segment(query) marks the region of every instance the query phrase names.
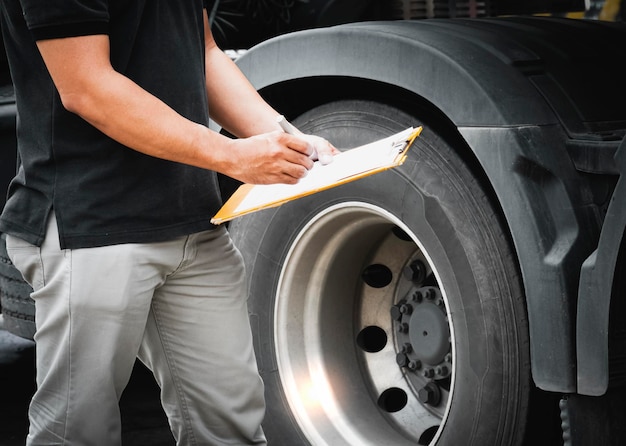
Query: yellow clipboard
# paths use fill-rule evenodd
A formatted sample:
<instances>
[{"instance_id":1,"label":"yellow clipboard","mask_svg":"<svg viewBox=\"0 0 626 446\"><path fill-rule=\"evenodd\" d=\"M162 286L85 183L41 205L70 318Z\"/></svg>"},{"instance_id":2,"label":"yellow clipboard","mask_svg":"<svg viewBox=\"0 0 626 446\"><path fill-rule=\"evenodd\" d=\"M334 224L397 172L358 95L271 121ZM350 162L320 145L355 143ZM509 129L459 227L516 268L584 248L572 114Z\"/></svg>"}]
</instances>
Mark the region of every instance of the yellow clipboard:
<instances>
[{"instance_id":1,"label":"yellow clipboard","mask_svg":"<svg viewBox=\"0 0 626 446\"><path fill-rule=\"evenodd\" d=\"M403 131L377 141L352 149L343 152L335 156L332 163L326 165L316 162L307 175L296 184L292 185L282 184L260 185L245 184L241 185L210 221L214 224L220 224L241 216L263 209L279 206L287 202L334 187L399 166L405 161L409 148L422 131L422 127L415 128L411 127Z\"/></svg>"}]
</instances>

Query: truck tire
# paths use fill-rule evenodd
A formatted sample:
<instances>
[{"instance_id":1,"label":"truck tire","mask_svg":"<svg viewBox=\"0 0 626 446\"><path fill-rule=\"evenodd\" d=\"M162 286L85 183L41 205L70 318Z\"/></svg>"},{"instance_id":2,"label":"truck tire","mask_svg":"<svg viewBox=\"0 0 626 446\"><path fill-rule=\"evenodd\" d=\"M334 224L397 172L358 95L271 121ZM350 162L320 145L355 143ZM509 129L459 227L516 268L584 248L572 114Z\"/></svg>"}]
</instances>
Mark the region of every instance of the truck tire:
<instances>
[{"instance_id":1,"label":"truck tire","mask_svg":"<svg viewBox=\"0 0 626 446\"><path fill-rule=\"evenodd\" d=\"M20 273L13 265L6 252L5 235L1 233L0 238L0 298L2 314L5 329L9 332L18 336L32 340L35 332L35 321L34 323L35 310L34 301L29 297L33 290L23 279Z\"/></svg>"},{"instance_id":2,"label":"truck tire","mask_svg":"<svg viewBox=\"0 0 626 446\"><path fill-rule=\"evenodd\" d=\"M409 152L408 159L401 167L232 221L229 229L244 257L249 275L249 308L259 366L266 385L267 413L264 429L271 445L493 445L521 445L524 439L531 389L528 325L520 276L507 230L491 197L453 147L427 126ZM293 121L304 131L326 137L338 147L354 147L421 123L413 116L379 102L336 101L312 109Z\"/></svg>"}]
</instances>

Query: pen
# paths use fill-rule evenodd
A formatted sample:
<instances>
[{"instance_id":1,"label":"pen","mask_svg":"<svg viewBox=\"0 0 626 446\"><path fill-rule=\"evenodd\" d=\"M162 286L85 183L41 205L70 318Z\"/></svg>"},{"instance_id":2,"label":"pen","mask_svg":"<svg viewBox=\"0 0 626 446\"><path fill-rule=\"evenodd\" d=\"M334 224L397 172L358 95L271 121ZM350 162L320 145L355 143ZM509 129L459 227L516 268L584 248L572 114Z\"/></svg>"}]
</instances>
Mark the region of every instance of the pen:
<instances>
[{"instance_id":1,"label":"pen","mask_svg":"<svg viewBox=\"0 0 626 446\"><path fill-rule=\"evenodd\" d=\"M286 119L282 114L277 117L277 122L285 133L292 135L300 134L300 132L290 123ZM332 156L323 155L323 159L319 159L320 163L324 165L329 164L332 160ZM315 148L310 156L313 160L318 160L318 154Z\"/></svg>"},{"instance_id":2,"label":"pen","mask_svg":"<svg viewBox=\"0 0 626 446\"><path fill-rule=\"evenodd\" d=\"M289 123L283 115L279 115L277 118L277 121L280 126L285 133L292 135L296 135L298 132L296 128L290 123Z\"/></svg>"}]
</instances>

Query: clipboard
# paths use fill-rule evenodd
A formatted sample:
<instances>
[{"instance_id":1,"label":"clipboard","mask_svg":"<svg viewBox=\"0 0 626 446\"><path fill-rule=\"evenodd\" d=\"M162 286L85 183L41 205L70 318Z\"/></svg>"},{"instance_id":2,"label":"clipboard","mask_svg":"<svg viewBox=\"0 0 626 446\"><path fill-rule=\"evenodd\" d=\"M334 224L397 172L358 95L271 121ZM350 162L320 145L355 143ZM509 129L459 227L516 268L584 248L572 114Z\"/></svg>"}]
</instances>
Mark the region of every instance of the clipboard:
<instances>
[{"instance_id":1,"label":"clipboard","mask_svg":"<svg viewBox=\"0 0 626 446\"><path fill-rule=\"evenodd\" d=\"M422 127L410 128L377 141L342 152L334 157L332 163L326 165L316 162L308 174L297 183L292 185L284 184L257 185L249 184L241 185L210 221L217 225L256 211L281 205L288 202L399 166L406 160L409 148L422 131Z\"/></svg>"}]
</instances>

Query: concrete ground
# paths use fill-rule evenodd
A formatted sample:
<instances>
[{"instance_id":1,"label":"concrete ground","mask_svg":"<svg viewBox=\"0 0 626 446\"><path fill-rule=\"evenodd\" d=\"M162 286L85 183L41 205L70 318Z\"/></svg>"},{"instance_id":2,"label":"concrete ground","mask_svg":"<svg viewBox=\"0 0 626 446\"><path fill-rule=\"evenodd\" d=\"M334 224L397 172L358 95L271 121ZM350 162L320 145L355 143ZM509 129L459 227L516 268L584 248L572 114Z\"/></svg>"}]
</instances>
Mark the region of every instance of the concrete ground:
<instances>
[{"instance_id":1,"label":"concrete ground","mask_svg":"<svg viewBox=\"0 0 626 446\"><path fill-rule=\"evenodd\" d=\"M34 343L11 334L2 329L2 318L0 314L0 446L23 446L28 429L27 412L29 401L35 389L34 362ZM136 364L129 384L122 397L120 404L122 414L123 446L172 446L174 442L158 399L158 388L151 374L140 364Z\"/></svg>"}]
</instances>

